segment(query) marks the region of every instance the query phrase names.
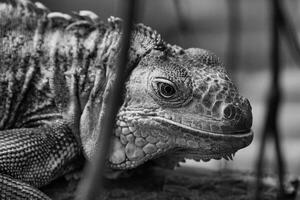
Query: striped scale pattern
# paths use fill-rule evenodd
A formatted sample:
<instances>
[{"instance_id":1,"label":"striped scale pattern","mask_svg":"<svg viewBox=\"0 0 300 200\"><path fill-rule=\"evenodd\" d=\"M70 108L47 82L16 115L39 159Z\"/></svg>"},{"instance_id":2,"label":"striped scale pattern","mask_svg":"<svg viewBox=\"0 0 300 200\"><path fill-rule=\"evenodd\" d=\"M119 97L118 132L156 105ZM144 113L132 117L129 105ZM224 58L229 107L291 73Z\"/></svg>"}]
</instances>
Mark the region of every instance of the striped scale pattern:
<instances>
[{"instance_id":1,"label":"striped scale pattern","mask_svg":"<svg viewBox=\"0 0 300 200\"><path fill-rule=\"evenodd\" d=\"M71 169L69 165L77 158L80 153L81 148L77 143L69 128L63 124L58 123L49 127L45 126L45 127L21 129L13 129L0 132L0 193L1 199L50 199L33 187L40 187L50 182L56 178L67 172ZM9 177L4 175L5 174L9 175Z\"/></svg>"},{"instance_id":2,"label":"striped scale pattern","mask_svg":"<svg viewBox=\"0 0 300 200\"><path fill-rule=\"evenodd\" d=\"M50 127L46 127L19 129L15 129L3 131L0 132L0 172L4 174L8 174L13 177L28 183L34 186L39 187L45 185L58 176L59 176L63 168L79 155L80 148L71 132L69 128L61 124L55 124Z\"/></svg>"},{"instance_id":3,"label":"striped scale pattern","mask_svg":"<svg viewBox=\"0 0 300 200\"><path fill-rule=\"evenodd\" d=\"M7 200L51 200L50 198L41 192L37 189L34 188L30 185L25 183L1 174L0 175L0 199Z\"/></svg>"}]
</instances>

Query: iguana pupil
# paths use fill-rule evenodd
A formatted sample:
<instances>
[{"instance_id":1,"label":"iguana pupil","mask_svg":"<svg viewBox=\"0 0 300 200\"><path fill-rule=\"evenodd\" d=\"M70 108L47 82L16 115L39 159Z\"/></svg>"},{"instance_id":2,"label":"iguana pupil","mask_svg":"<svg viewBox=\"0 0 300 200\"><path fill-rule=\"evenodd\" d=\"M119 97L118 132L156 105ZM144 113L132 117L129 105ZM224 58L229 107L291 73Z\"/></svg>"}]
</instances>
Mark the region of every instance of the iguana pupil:
<instances>
[{"instance_id":1,"label":"iguana pupil","mask_svg":"<svg viewBox=\"0 0 300 200\"><path fill-rule=\"evenodd\" d=\"M161 96L165 98L170 98L174 95L176 91L174 87L171 85L167 83L163 83L162 81L162 83L158 83Z\"/></svg>"}]
</instances>

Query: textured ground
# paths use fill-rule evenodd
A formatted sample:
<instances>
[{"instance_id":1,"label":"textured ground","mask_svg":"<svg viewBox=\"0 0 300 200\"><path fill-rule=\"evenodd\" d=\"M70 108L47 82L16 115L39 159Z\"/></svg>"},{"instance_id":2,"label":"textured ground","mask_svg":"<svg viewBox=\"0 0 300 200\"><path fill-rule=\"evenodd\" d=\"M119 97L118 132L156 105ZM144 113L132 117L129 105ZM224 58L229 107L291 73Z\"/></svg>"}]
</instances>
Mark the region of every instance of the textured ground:
<instances>
[{"instance_id":1,"label":"textured ground","mask_svg":"<svg viewBox=\"0 0 300 200\"><path fill-rule=\"evenodd\" d=\"M103 199L123 200L128 199L136 200L140 199L147 200L163 200L167 199L178 200L247 200L253 199L255 178L252 174L239 172L225 171L219 172L200 169L196 171L190 169L186 169L175 171L164 170L156 168L143 174L137 174L129 178L123 178L116 181L106 181L106 187L104 197ZM75 190L78 180L73 179L69 182L64 178L55 182L43 189L44 193L45 192L55 200L69 200L73 199ZM264 179L266 184L263 190L263 200L268 200L275 199L276 194L275 183L274 179L269 177Z\"/></svg>"}]
</instances>

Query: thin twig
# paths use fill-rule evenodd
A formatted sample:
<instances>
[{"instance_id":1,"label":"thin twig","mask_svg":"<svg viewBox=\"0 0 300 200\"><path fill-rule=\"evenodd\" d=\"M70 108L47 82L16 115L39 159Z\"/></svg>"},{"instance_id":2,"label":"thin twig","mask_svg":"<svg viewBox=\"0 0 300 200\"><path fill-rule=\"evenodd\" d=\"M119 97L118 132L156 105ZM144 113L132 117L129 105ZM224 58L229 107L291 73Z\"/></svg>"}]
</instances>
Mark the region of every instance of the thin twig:
<instances>
[{"instance_id":1,"label":"thin twig","mask_svg":"<svg viewBox=\"0 0 300 200\"><path fill-rule=\"evenodd\" d=\"M281 100L281 96L280 80L279 80L281 64L280 49L280 37L279 33L280 29L280 9L282 8L279 2L280 0L273 0L273 23L272 27L273 31L273 42L272 55L271 53L272 59L272 77L273 77L270 89L271 93L269 105L269 113L270 117L269 128L271 132L274 139L275 145L276 155L277 161L278 177L279 175L280 196L284 197L284 187L285 165L283 159L281 146L280 145L280 133L278 129L278 113Z\"/></svg>"},{"instance_id":2,"label":"thin twig","mask_svg":"<svg viewBox=\"0 0 300 200\"><path fill-rule=\"evenodd\" d=\"M240 50L239 46L240 42L240 25L241 27L240 19L241 15L240 14L240 0L227 0L228 10L228 33L227 54L227 67L228 65L229 72L233 78L234 79L236 79L236 73L237 65L239 61L239 57L238 55Z\"/></svg>"},{"instance_id":3,"label":"thin twig","mask_svg":"<svg viewBox=\"0 0 300 200\"><path fill-rule=\"evenodd\" d=\"M173 2L175 9L175 13L177 17L178 27L178 43L184 44L186 41L184 40L185 36L186 33L191 30L191 26L190 28L189 23L185 16L182 8L182 4L180 3L184 2L180 0L173 0ZM188 2L186 1L184 1L185 4Z\"/></svg>"},{"instance_id":4,"label":"thin twig","mask_svg":"<svg viewBox=\"0 0 300 200\"><path fill-rule=\"evenodd\" d=\"M294 25L293 24L291 19L288 15L281 1L279 1L278 4L277 13L278 11L278 22L280 27L280 31L281 31L286 40L290 50L295 60L298 64L299 67L300 65L300 44L298 38L297 32Z\"/></svg>"},{"instance_id":5,"label":"thin twig","mask_svg":"<svg viewBox=\"0 0 300 200\"><path fill-rule=\"evenodd\" d=\"M184 15L181 4L180 5L180 0L173 0L173 2L174 4L177 17L179 28L181 32L181 33L185 33L189 28L188 23Z\"/></svg>"},{"instance_id":6,"label":"thin twig","mask_svg":"<svg viewBox=\"0 0 300 200\"><path fill-rule=\"evenodd\" d=\"M280 27L278 23L279 17L278 13L280 4L279 6L278 0L272 0L272 11L271 24L272 22L271 31L271 44L270 48L271 54L271 64L272 80L271 84L269 97L268 102L268 106L262 137L258 159L257 166L257 178L256 199L259 200L261 192L261 180L263 169L264 162L263 162L266 140L273 138L275 143L275 147L279 180L280 189L280 193L278 196L278 198L284 197L284 184L285 166L283 160L281 148L280 143L280 134L278 130L278 114L281 98L281 91L279 78L280 72L281 61L280 56L280 48L279 27Z\"/></svg>"},{"instance_id":7,"label":"thin twig","mask_svg":"<svg viewBox=\"0 0 300 200\"><path fill-rule=\"evenodd\" d=\"M99 194L101 194L103 187L103 177L105 169L105 164L107 156L109 152L111 137L115 123L115 119L120 106L124 87L124 84L126 79L125 72L128 61L128 56L130 45L131 32L133 28L133 24L135 20L136 16L136 8L137 4L135 0L128 0L123 3L124 10L123 23L123 33L121 41L121 50L117 61L116 70L116 78L112 85L111 91L109 92L107 102L106 100L107 105L103 107L105 115L104 117L100 122L100 128L101 136L99 141L97 141L97 147L94 159L91 164L88 164L85 169L86 174L85 178L81 183L79 187L77 199L84 200L90 200L99 199Z\"/></svg>"}]
</instances>

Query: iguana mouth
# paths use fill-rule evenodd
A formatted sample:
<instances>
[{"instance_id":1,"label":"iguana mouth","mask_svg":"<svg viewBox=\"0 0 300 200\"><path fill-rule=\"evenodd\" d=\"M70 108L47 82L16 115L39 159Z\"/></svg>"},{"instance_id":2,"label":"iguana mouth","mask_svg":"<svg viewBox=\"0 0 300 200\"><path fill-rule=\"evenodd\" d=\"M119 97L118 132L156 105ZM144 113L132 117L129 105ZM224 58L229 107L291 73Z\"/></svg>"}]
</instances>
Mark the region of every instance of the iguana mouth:
<instances>
[{"instance_id":1,"label":"iguana mouth","mask_svg":"<svg viewBox=\"0 0 300 200\"><path fill-rule=\"evenodd\" d=\"M247 146L252 142L253 138L253 131L250 129L239 130L223 132L215 132L198 129L167 119L160 117L154 117L153 119L163 124L168 124L169 127L173 126L173 128L178 129L178 131L184 134L184 137L192 137L196 141L198 141L198 145L185 144L183 141L181 143L179 138L177 144L177 145L181 147L174 151L176 152L176 156L194 160L198 161L202 160L202 161L206 162L212 159L219 160L223 158L226 160L233 160L236 151ZM199 151L200 146L205 146L205 144L215 144L210 148L206 151ZM221 150L221 148L217 148L218 144L225 144L227 141L227 144L232 144L231 147L228 145Z\"/></svg>"},{"instance_id":2,"label":"iguana mouth","mask_svg":"<svg viewBox=\"0 0 300 200\"><path fill-rule=\"evenodd\" d=\"M134 120L123 120L118 120L113 141L113 147L109 157L109 167L116 169L129 169L134 168L144 163L149 160L171 153L176 156L190 159L208 161L211 159L219 159L223 158L227 160L232 158L232 157L236 151L249 145L253 138L253 132L250 130L237 131L230 134L228 133L224 134L205 131L196 129L171 120L156 116L151 116L144 118L137 118Z\"/></svg>"},{"instance_id":3,"label":"iguana mouth","mask_svg":"<svg viewBox=\"0 0 300 200\"><path fill-rule=\"evenodd\" d=\"M181 123L176 122L172 120L166 119L162 117L153 117L154 120L163 124L168 124L169 126L173 126L182 130L182 132L186 132L190 133L194 135L198 135L201 134L201 137L211 137L230 138L240 138L249 137L249 140L252 136L253 138L253 133L251 129L234 130L230 131L222 131L216 132L203 130L201 129L197 129L190 126L185 125Z\"/></svg>"}]
</instances>

